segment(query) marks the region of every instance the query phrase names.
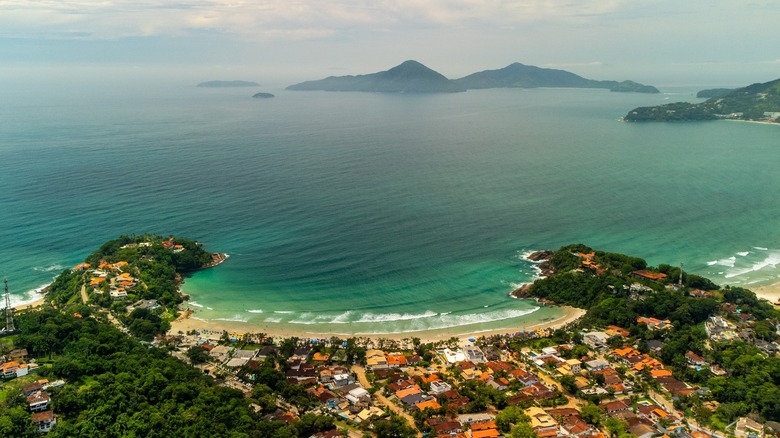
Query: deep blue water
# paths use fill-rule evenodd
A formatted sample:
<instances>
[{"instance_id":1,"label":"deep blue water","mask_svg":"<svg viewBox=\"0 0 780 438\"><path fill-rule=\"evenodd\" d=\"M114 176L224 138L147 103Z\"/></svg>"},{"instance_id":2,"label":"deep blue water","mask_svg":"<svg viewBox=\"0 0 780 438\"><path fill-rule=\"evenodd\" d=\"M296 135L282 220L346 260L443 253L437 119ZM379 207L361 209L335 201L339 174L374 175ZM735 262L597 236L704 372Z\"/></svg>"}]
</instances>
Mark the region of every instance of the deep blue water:
<instances>
[{"instance_id":1,"label":"deep blue water","mask_svg":"<svg viewBox=\"0 0 780 438\"><path fill-rule=\"evenodd\" d=\"M617 119L633 107L691 98L689 92L674 96L609 93L603 90L488 90L446 95L405 95L274 91L276 99L251 100L252 89L198 89L189 84L166 88L132 85L54 89L21 86L0 88L0 274L7 276L16 300L30 298L27 292L48 282L60 271L79 262L104 241L125 233L179 234L204 242L208 250L231 253L228 262L185 281L202 318L239 320L345 332L403 331L481 323L468 329L521 325L517 318L535 309L535 304L506 298L516 284L532 279L533 269L519 257L525 251L581 242L598 248L641 256L653 263L685 263L685 268L728 284L756 284L777 281L780 258L780 172L776 172L780 143L780 126L727 122L672 124L627 124ZM553 314L546 308L534 314L539 319Z\"/></svg>"}]
</instances>

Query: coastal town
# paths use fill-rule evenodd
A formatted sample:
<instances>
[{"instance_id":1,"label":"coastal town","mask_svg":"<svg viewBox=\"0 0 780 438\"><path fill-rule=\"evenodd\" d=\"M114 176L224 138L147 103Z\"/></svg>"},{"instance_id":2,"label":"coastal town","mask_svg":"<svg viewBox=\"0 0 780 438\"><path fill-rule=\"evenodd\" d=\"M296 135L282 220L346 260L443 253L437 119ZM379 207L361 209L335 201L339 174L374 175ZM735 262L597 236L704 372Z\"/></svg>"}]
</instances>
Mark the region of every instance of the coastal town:
<instances>
[{"instance_id":1,"label":"coastal town","mask_svg":"<svg viewBox=\"0 0 780 438\"><path fill-rule=\"evenodd\" d=\"M71 392L89 389L88 370L69 360L67 367L56 359L68 356L68 348L56 349L38 334L24 333L25 327L41 327L39 322L26 320L38 312L50 312L69 324L104 324L147 352L162 352L216 386L236 393L254 423L245 427L259 432L246 436L365 437L588 437L760 438L780 435L780 372L780 312L747 289L714 286L710 281L668 265L650 267L641 259L575 245L532 255L545 277L515 292L518 297L582 308L577 320L565 319L543 329L487 334L471 338L426 339L424 332L403 338L281 336L270 333L200 328L193 322L180 331L175 323L186 297L172 294L147 272L163 259L188 269L217 266L227 257L203 252L196 243L174 238L120 240L65 273L52 286L43 309L18 312L22 332L1 339L4 400L15 400L37 433L54 433L80 417L65 402ZM173 284L181 281L177 270Z\"/></svg>"}]
</instances>

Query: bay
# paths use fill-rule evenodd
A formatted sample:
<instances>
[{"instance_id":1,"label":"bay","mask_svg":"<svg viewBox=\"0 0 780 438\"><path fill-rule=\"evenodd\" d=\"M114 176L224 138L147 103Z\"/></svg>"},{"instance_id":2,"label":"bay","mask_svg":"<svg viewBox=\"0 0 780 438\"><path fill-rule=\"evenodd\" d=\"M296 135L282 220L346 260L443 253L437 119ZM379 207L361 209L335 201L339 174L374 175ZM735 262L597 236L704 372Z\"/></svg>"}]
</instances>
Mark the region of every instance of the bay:
<instances>
[{"instance_id":1,"label":"bay","mask_svg":"<svg viewBox=\"0 0 780 438\"><path fill-rule=\"evenodd\" d=\"M0 274L7 276L16 301L31 299L29 291L50 281L58 272L77 263L106 240L122 234L154 233L183 235L203 242L209 250L230 253L230 259L218 268L199 272L184 283L199 317L347 333L379 333L459 327L470 331L523 325L555 316L555 310L506 296L517 284L533 280L533 266L520 257L524 252L578 242L597 248L645 257L651 264L684 262L686 270L712 277L716 282L745 285L777 282L780 247L778 226L780 175L776 170L780 127L737 122L631 124L618 119L633 107L691 98L691 89L673 90L679 94L646 95L570 89L484 90L444 95L409 95L272 91L277 98L257 100L243 89L200 89L188 84L108 83L61 88L26 85L0 88L0 160Z\"/></svg>"}]
</instances>

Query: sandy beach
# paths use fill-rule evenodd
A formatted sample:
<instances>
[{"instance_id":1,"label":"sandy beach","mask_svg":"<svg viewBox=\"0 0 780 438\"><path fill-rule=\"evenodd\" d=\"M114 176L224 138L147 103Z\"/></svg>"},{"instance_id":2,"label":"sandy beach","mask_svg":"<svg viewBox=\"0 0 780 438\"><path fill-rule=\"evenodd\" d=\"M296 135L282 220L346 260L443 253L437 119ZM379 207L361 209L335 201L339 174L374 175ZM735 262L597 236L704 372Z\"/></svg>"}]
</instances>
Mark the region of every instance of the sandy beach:
<instances>
[{"instance_id":1,"label":"sandy beach","mask_svg":"<svg viewBox=\"0 0 780 438\"><path fill-rule=\"evenodd\" d=\"M759 298L763 298L769 301L774 304L780 299L780 283L774 283L774 284L750 288Z\"/></svg>"},{"instance_id":2,"label":"sandy beach","mask_svg":"<svg viewBox=\"0 0 780 438\"><path fill-rule=\"evenodd\" d=\"M44 304L44 298L40 298L34 301L14 306L14 311L19 311L33 308L38 307Z\"/></svg>"},{"instance_id":3,"label":"sandy beach","mask_svg":"<svg viewBox=\"0 0 780 438\"><path fill-rule=\"evenodd\" d=\"M228 321L207 321L197 318L197 314L189 315L185 312L182 317L171 323L170 334L186 333L190 331L210 331L217 332L226 331L230 333L264 333L277 339L293 337L319 339L328 339L335 336L343 339L353 337L377 339L381 338L397 340L409 339L417 336L424 342L434 342L447 340L452 337L465 338L515 333L522 330L552 330L569 324L581 318L586 312L582 309L566 306L560 306L564 311L563 315L555 319L535 324L518 326L486 331L473 332L467 331L467 326L436 330L383 334L319 333L311 331L296 330L273 324L254 325L249 323Z\"/></svg>"}]
</instances>

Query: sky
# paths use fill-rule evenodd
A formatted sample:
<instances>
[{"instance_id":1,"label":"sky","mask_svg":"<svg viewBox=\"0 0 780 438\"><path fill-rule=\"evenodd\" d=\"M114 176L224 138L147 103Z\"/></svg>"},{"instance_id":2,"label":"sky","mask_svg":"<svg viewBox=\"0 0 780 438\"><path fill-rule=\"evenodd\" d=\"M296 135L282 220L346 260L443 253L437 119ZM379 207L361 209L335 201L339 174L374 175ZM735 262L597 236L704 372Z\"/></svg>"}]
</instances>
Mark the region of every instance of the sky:
<instances>
[{"instance_id":1,"label":"sky","mask_svg":"<svg viewBox=\"0 0 780 438\"><path fill-rule=\"evenodd\" d=\"M631 80L656 85L743 85L780 78L780 1L774 0L596 0L333 0L190 0L168 1L132 0L0 0L0 74L29 76L98 74L165 75L193 80L238 79L285 85L332 75L361 74L384 70L412 58L453 79L481 70L500 68L514 62L567 70L592 79Z\"/></svg>"}]
</instances>

